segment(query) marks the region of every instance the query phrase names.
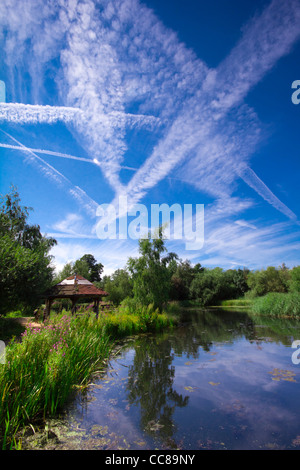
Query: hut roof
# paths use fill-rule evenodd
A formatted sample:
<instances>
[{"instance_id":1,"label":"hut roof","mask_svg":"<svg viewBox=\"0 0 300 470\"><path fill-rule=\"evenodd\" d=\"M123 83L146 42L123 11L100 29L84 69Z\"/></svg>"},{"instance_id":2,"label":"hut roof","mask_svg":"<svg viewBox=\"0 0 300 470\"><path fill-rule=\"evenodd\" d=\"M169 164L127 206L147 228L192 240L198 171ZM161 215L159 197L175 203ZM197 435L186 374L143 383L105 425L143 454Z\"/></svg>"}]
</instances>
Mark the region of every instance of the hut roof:
<instances>
[{"instance_id":1,"label":"hut roof","mask_svg":"<svg viewBox=\"0 0 300 470\"><path fill-rule=\"evenodd\" d=\"M72 275L49 289L45 292L44 297L49 298L61 298L84 297L97 298L108 295L108 293L102 290L97 288L94 284L83 277L79 275Z\"/></svg>"}]
</instances>

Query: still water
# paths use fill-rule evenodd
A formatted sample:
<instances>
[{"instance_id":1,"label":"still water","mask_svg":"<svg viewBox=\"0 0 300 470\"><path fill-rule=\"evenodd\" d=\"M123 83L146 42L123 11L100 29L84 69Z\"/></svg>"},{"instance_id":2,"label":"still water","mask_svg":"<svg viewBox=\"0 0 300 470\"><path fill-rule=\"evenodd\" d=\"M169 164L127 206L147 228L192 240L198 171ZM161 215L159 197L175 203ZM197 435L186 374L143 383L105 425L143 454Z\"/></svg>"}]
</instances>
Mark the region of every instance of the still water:
<instances>
[{"instance_id":1,"label":"still water","mask_svg":"<svg viewBox=\"0 0 300 470\"><path fill-rule=\"evenodd\" d=\"M204 449L300 449L300 365L292 363L292 342L300 338L300 323L286 319L276 320L263 317L253 317L244 312L223 311L190 312L189 321L182 326L159 334L131 338L124 344L122 350L110 362L104 374L92 384L87 393L76 398L58 421L52 425L57 441L55 448L86 449L181 449L189 450Z\"/></svg>"}]
</instances>

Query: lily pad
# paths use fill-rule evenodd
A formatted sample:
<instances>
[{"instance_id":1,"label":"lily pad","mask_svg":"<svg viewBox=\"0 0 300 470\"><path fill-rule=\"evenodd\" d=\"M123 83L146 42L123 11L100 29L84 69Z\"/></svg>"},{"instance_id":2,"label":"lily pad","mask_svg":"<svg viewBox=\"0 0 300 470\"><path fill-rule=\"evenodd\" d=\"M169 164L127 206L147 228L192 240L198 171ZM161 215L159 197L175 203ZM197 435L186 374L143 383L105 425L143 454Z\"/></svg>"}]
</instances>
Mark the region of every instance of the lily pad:
<instances>
[{"instance_id":1,"label":"lily pad","mask_svg":"<svg viewBox=\"0 0 300 470\"><path fill-rule=\"evenodd\" d=\"M295 382L297 381L293 378L297 375L293 371L274 368L272 371L268 372L268 373L272 375L272 380L277 381L278 381L282 380L291 382Z\"/></svg>"},{"instance_id":2,"label":"lily pad","mask_svg":"<svg viewBox=\"0 0 300 470\"><path fill-rule=\"evenodd\" d=\"M196 390L197 388L198 387L186 386L185 385L184 389L190 392L192 392Z\"/></svg>"}]
</instances>

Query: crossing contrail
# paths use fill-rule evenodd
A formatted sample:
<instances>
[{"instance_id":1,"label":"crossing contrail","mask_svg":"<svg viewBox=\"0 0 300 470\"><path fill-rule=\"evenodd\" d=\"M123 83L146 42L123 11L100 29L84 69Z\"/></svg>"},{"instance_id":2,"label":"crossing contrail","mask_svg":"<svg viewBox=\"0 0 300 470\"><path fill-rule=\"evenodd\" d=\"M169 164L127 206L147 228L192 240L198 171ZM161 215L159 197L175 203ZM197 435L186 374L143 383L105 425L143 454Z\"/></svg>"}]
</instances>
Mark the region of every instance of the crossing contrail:
<instances>
[{"instance_id":1,"label":"crossing contrail","mask_svg":"<svg viewBox=\"0 0 300 470\"><path fill-rule=\"evenodd\" d=\"M4 148L14 150L24 151L24 150L39 154L43 154L51 156L55 156L61 158L69 159L73 160L87 162L85 163L95 164L101 167L102 163L98 159L94 158L94 159L82 157L75 156L73 155L49 150L32 148L14 145L2 143L0 143L0 148ZM106 163L107 166L118 166L118 168L133 171L137 171L137 168L123 165L119 165L115 163Z\"/></svg>"},{"instance_id":2,"label":"crossing contrail","mask_svg":"<svg viewBox=\"0 0 300 470\"><path fill-rule=\"evenodd\" d=\"M28 161L38 167L39 170L48 178L53 181L58 185L62 187L92 216L95 217L96 211L98 205L96 201L91 198L79 187L72 184L70 180L48 163L40 157L31 149L25 146L10 134L1 129L0 131L14 141L18 146L14 146L28 155ZM1 145L7 145L6 143Z\"/></svg>"}]
</instances>

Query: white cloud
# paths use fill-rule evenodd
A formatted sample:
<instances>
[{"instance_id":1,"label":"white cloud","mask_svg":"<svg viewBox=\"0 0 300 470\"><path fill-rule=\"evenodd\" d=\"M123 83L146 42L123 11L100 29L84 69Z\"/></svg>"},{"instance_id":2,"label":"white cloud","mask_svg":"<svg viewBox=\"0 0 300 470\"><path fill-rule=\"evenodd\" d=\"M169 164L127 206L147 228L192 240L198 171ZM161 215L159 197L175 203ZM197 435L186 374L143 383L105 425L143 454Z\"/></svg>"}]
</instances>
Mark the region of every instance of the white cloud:
<instances>
[{"instance_id":1,"label":"white cloud","mask_svg":"<svg viewBox=\"0 0 300 470\"><path fill-rule=\"evenodd\" d=\"M241 178L271 205L292 220L296 219L295 214L276 197L249 167L251 155L262 138L262 126L253 110L243 103L248 93L276 63L282 57L288 53L300 34L300 9L297 0L273 0L265 10L245 27L241 39L216 70L211 70L169 30L158 19L153 12L137 0L102 0L101 5L91 0L69 0L25 2L18 0L3 0L0 5L0 22L3 27L2 39L12 99L32 103L43 103L45 98L45 69L57 63L55 87L55 106L49 109L31 105L4 104L0 106L0 118L17 122L53 122L59 120L72 125L70 129L92 160L98 161L103 172L116 194L127 194L130 203L137 203L159 182L176 170L175 175L190 183L198 190L217 198L217 202L209 209L206 254L217 257L224 249L233 263L239 263L243 242L247 248L244 259L261 261L266 246L275 259L284 235L271 227L265 231L257 226L255 231L240 220L240 213L253 205L253 201L233 198L236 181ZM137 128L147 125L156 139L155 146L126 187L120 182L120 168L130 168L123 164L127 150L126 130L127 126ZM27 154L27 161L34 164L46 176L66 190L91 216L95 215L97 205L80 187L74 187L67 178L29 149L18 142ZM26 86L22 86L21 80L25 56L30 80ZM65 236L73 234L65 230ZM84 235L78 230L77 237ZM22 16L16 13L22 9Z\"/></svg>"},{"instance_id":2,"label":"white cloud","mask_svg":"<svg viewBox=\"0 0 300 470\"><path fill-rule=\"evenodd\" d=\"M119 268L124 268L130 256L134 257L138 255L138 243L130 240L117 240L95 241L91 240L79 241L74 242L74 241L61 240L58 244L52 248L51 253L54 257L53 263L57 271L61 270L64 265L69 262L73 262L81 257L85 254L92 253L97 261L102 263L104 266L104 270L103 274L110 274Z\"/></svg>"},{"instance_id":3,"label":"white cloud","mask_svg":"<svg viewBox=\"0 0 300 470\"><path fill-rule=\"evenodd\" d=\"M150 188L154 186L179 164L185 163L180 170L181 175L186 170L186 178L199 189L219 197L231 194L231 184L240 176L267 201L290 218L295 219L295 215L264 186L263 190L258 178L252 171L252 178L248 178L245 165L260 138L260 130L257 119L252 111L245 107L237 109L249 91L282 56L288 53L300 34L300 10L298 2L292 0L287 2L273 1L268 8L246 27L242 38L229 55L215 71L207 71L203 86L186 101L180 115L175 119L164 137L155 148L153 152L123 191L135 202L142 198ZM235 121L228 130L228 113L234 111L233 117L229 115L229 123ZM188 167L184 165L188 159ZM198 87L201 82L199 75ZM226 117L225 127L223 121Z\"/></svg>"}]
</instances>

